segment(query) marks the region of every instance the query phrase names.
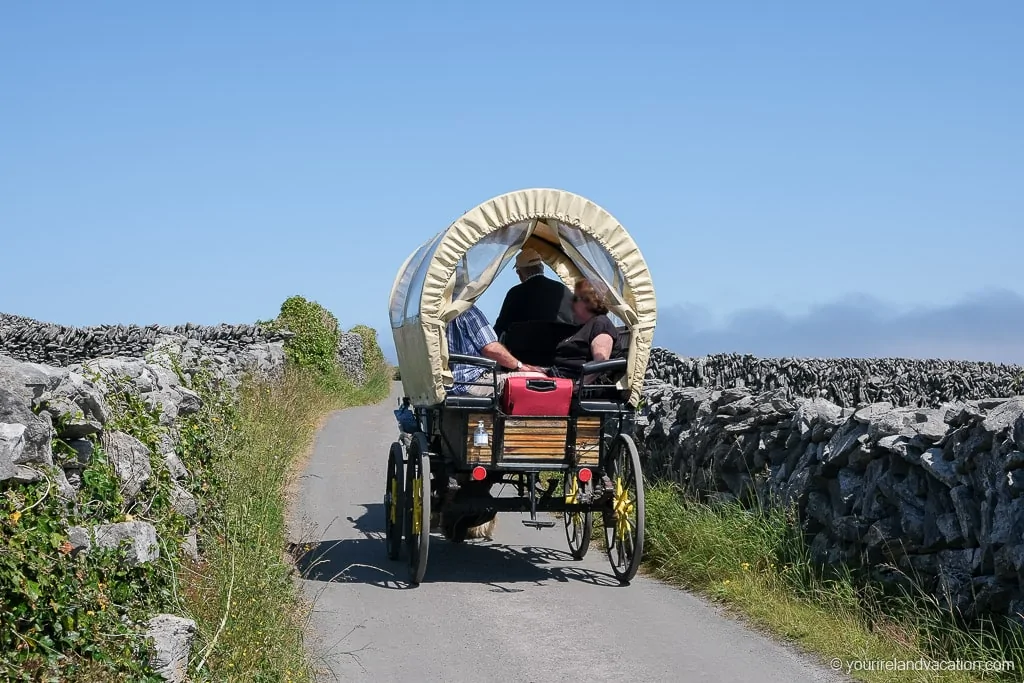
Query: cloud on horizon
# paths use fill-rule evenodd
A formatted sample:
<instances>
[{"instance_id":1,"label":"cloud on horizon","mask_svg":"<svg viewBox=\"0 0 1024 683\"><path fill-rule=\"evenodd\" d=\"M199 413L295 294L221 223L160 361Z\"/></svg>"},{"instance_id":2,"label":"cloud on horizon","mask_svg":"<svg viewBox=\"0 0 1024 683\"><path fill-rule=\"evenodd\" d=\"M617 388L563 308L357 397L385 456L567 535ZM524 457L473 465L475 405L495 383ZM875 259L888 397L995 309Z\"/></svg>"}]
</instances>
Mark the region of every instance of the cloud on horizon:
<instances>
[{"instance_id":1,"label":"cloud on horizon","mask_svg":"<svg viewBox=\"0 0 1024 683\"><path fill-rule=\"evenodd\" d=\"M653 343L687 356L699 356L720 353L740 353L766 357L882 357L937 358L1024 364L1024 296L1008 290L978 292L944 306L923 306L901 309L871 297L856 295L814 307L804 314L789 314L773 308L753 308L740 311L717 323L711 311L697 304L662 305ZM397 361L389 329L377 336L389 361Z\"/></svg>"},{"instance_id":2,"label":"cloud on horizon","mask_svg":"<svg viewBox=\"0 0 1024 683\"><path fill-rule=\"evenodd\" d=\"M706 308L692 304L661 307L654 343L686 356L698 356L716 353L741 353L767 357L890 357L955 359L1024 364L1024 297L1007 289L976 293L949 305L917 307L905 311L873 298L858 295L812 308L805 314L792 315L770 308L752 308L735 313L718 325Z\"/></svg>"}]
</instances>

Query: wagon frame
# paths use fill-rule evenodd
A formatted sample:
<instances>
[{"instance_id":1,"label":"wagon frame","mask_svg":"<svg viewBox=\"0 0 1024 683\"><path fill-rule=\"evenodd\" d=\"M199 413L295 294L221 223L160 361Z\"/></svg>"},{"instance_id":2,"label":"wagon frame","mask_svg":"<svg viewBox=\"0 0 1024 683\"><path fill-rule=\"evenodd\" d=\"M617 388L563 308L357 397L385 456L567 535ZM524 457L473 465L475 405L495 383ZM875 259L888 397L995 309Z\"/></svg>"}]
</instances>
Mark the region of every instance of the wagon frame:
<instances>
[{"instance_id":1,"label":"wagon frame","mask_svg":"<svg viewBox=\"0 0 1024 683\"><path fill-rule=\"evenodd\" d=\"M390 447L384 497L387 555L395 561L406 554L410 584L419 585L425 575L434 527L450 542L463 542L469 529L486 523L502 512L530 513L521 523L541 529L558 523L537 518L541 512L561 513L572 558L582 560L591 544L595 515L599 515L611 568L619 581L626 584L635 576L644 552L644 488L639 455L632 435L655 319L654 289L639 250L624 229L601 208L578 196L557 190L522 190L489 200L469 212L412 254L401 267L392 289L390 312L405 395L396 411L401 435ZM569 409L552 415L518 415L503 408L499 366L491 359L446 353L445 324L479 298L514 253L525 246L533 247L568 286L583 276L596 283L619 324L626 357L588 363L573 384ZM450 393L457 386L450 369L457 363L490 370L490 396ZM480 243L490 247L491 259L473 264L473 248ZM518 327L518 343L540 338L529 323ZM494 497L492 488L512 486L515 495ZM545 482L539 480L544 472L554 474ZM512 349L516 340L502 340ZM527 382L551 382L537 377Z\"/></svg>"}]
</instances>

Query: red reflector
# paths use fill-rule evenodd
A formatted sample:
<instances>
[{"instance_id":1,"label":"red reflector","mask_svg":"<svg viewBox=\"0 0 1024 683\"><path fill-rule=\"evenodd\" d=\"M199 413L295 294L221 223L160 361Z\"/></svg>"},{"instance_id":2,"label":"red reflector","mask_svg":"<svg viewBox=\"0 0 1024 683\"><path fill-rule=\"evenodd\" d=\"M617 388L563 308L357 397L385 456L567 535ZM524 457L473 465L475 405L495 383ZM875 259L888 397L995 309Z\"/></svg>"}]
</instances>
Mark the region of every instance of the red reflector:
<instances>
[{"instance_id":1,"label":"red reflector","mask_svg":"<svg viewBox=\"0 0 1024 683\"><path fill-rule=\"evenodd\" d=\"M592 472L587 468L583 468L579 471L578 476L579 480L583 483L589 482L592 478Z\"/></svg>"},{"instance_id":2,"label":"red reflector","mask_svg":"<svg viewBox=\"0 0 1024 683\"><path fill-rule=\"evenodd\" d=\"M473 480L480 481L486 478L487 474L485 468L481 466L476 466L472 471L472 476Z\"/></svg>"}]
</instances>

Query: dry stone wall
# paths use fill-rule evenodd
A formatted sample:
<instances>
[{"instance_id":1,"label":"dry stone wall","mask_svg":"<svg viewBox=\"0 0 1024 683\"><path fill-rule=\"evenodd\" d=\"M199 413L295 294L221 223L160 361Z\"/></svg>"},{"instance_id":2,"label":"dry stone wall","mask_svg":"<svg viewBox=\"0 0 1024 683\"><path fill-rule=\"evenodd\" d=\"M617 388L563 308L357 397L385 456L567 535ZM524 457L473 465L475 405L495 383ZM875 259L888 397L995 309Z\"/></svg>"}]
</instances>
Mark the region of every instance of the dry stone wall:
<instances>
[{"instance_id":1,"label":"dry stone wall","mask_svg":"<svg viewBox=\"0 0 1024 683\"><path fill-rule=\"evenodd\" d=\"M0 314L0 352L18 360L59 366L63 366L103 357L143 357L162 342L172 339L196 348L203 348L214 356L227 356L282 342L291 335L287 332L279 332L248 324L205 326L191 324L168 326L105 325L81 328L42 322L19 316Z\"/></svg>"},{"instance_id":2,"label":"dry stone wall","mask_svg":"<svg viewBox=\"0 0 1024 683\"><path fill-rule=\"evenodd\" d=\"M1024 396L1014 396L1013 367L984 364L901 361L785 361L733 356L685 359L660 349L652 357L638 434L648 475L673 480L697 497L796 508L816 561L865 568L881 583L902 583L910 577L942 603L968 617L1001 614L1024 623Z\"/></svg>"},{"instance_id":3,"label":"dry stone wall","mask_svg":"<svg viewBox=\"0 0 1024 683\"><path fill-rule=\"evenodd\" d=\"M173 511L194 523L199 513L196 499L189 489L191 477L177 453L180 418L198 412L203 405L200 396L185 386L169 364L129 358L100 359L63 367L24 362L0 354L0 484L10 487L46 479L53 483L56 494L91 523L69 526L65 532L71 556L104 550L122 551L121 562L128 567L149 564L161 557L161 540L153 523L138 520L120 521L98 518L79 507L84 471L91 463L98 443L113 470L121 493L127 505L144 504L142 496L153 495L149 485L159 477L156 466L165 468L171 480L170 498ZM184 681L184 668L196 626L193 621L170 614L158 614L141 628L154 645L153 668L168 681ZM161 444L156 453L136 437L110 427L113 416L109 396L115 385L118 391L129 391L151 408L160 407ZM188 557L200 559L196 529L188 532L180 548Z\"/></svg>"},{"instance_id":4,"label":"dry stone wall","mask_svg":"<svg viewBox=\"0 0 1024 683\"><path fill-rule=\"evenodd\" d=\"M182 326L106 326L79 328L44 323L24 317L0 314L0 491L47 479L63 502L74 507L83 488L83 476L98 447L110 463L126 505L144 504L153 482L166 475L172 483L169 495L172 509L194 523L200 513L196 497L188 489L196 483L179 455L181 419L202 410L202 400L178 375L193 376L201 370L210 373L218 387L233 389L247 372L272 378L284 368L286 360L284 345L291 333L269 331L255 325ZM75 554L122 549L124 566L146 565L159 559L162 543L153 524L141 520L117 521L84 514L87 522L69 526L65 531L69 552ZM165 680L182 681L196 627L193 621L169 614L158 614L141 627L154 643L153 667ZM128 390L150 408L159 408L160 447L154 450L133 436L111 427L111 393ZM360 384L365 380L363 337L355 333L342 333L337 352L341 367ZM180 549L190 558L199 559L202 549L194 529L187 534Z\"/></svg>"},{"instance_id":5,"label":"dry stone wall","mask_svg":"<svg viewBox=\"0 0 1024 683\"><path fill-rule=\"evenodd\" d=\"M676 385L719 389L745 387L756 393L783 388L789 396L820 397L841 405L852 406L881 401L888 401L901 406L935 407L948 402L1012 396L1024 393L1024 366L982 362L902 359L897 358L863 359L840 358L836 359L762 358L749 355L720 354L694 358L682 357L664 348L654 348L651 353L647 373L648 379Z\"/></svg>"}]
</instances>

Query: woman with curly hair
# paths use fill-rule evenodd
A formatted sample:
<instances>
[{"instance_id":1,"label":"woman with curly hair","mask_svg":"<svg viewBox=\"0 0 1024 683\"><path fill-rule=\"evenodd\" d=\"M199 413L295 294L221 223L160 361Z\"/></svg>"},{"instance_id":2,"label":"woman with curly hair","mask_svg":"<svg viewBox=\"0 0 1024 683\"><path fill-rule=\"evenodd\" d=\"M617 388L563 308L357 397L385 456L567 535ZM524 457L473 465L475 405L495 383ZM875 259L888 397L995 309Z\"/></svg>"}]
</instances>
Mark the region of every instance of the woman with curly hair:
<instances>
[{"instance_id":1,"label":"woman with curly hair","mask_svg":"<svg viewBox=\"0 0 1024 683\"><path fill-rule=\"evenodd\" d=\"M553 370L560 376L578 378L583 364L593 361L600 361L619 356L618 331L607 315L608 310L601 297L591 282L584 279L576 282L574 290L573 311L577 321L581 326L578 331L558 344L555 351Z\"/></svg>"}]
</instances>

